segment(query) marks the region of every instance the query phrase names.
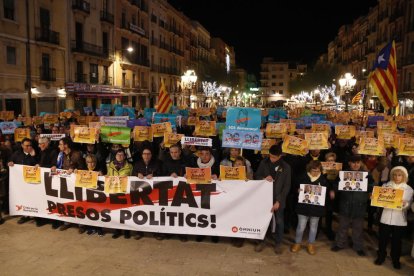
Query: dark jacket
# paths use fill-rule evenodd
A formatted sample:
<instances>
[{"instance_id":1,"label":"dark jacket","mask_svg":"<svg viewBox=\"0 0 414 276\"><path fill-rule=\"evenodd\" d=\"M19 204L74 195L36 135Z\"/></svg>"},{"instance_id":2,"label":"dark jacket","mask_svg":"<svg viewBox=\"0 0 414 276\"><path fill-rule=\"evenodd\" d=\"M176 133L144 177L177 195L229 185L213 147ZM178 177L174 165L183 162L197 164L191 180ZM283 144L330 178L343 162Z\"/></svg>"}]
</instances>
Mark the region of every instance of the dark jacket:
<instances>
[{"instance_id":1,"label":"dark jacket","mask_svg":"<svg viewBox=\"0 0 414 276\"><path fill-rule=\"evenodd\" d=\"M338 195L339 209L339 214L346 217L351 218L364 218L365 216L369 199L369 195L372 191L374 183L374 180L369 173L367 177L368 179L368 192L352 191L338 191L339 177L335 186L336 194Z\"/></svg>"},{"instance_id":2,"label":"dark jacket","mask_svg":"<svg viewBox=\"0 0 414 276\"><path fill-rule=\"evenodd\" d=\"M161 174L161 163L156 160L152 159L147 166L144 161L141 159L135 163L133 169L132 176L137 176L139 172L140 173L144 175L142 176L146 176L150 174L152 174L154 176L160 176Z\"/></svg>"},{"instance_id":3,"label":"dark jacket","mask_svg":"<svg viewBox=\"0 0 414 276\"><path fill-rule=\"evenodd\" d=\"M64 154L63 159L63 169L66 170L73 169L71 170L78 169L86 169L86 164L84 159L80 151L76 150L71 150L69 154L69 155Z\"/></svg>"},{"instance_id":4,"label":"dark jacket","mask_svg":"<svg viewBox=\"0 0 414 276\"><path fill-rule=\"evenodd\" d=\"M211 175L213 175L215 174L218 178L220 174L220 167L219 167L220 165L218 159L217 160L214 156L215 160L215 161L211 168ZM198 159L199 158L195 158L192 166L191 167L195 168L199 168L197 161Z\"/></svg>"},{"instance_id":5,"label":"dark jacket","mask_svg":"<svg viewBox=\"0 0 414 276\"><path fill-rule=\"evenodd\" d=\"M321 217L325 215L326 208L324 206L309 204L304 204L300 202L298 202L296 206L296 213L300 215L316 217ZM297 182L295 185L295 189L297 192L300 187L300 184L304 184L319 185L327 188L325 196L325 204L327 201L331 188L328 182L323 174L316 180L312 182L310 178L307 173L306 173L299 177ZM319 196L319 202L322 200L321 196ZM312 199L311 202L313 202Z\"/></svg>"},{"instance_id":6,"label":"dark jacket","mask_svg":"<svg viewBox=\"0 0 414 276\"><path fill-rule=\"evenodd\" d=\"M163 164L163 170L162 175L165 176L169 176L173 173L175 173L179 176L184 176L186 171L185 170L186 167L189 166L187 161L183 158L177 159L179 160L174 160L170 157L168 158L166 158L164 163Z\"/></svg>"},{"instance_id":7,"label":"dark jacket","mask_svg":"<svg viewBox=\"0 0 414 276\"><path fill-rule=\"evenodd\" d=\"M286 198L289 192L291 185L291 168L286 162L281 159L274 163L271 162L269 158L265 158L265 159L261 161L255 175L255 179L260 180L265 178L270 174L274 180L273 185L273 198L274 204L277 200L280 204L280 208L284 208L286 205Z\"/></svg>"},{"instance_id":8,"label":"dark jacket","mask_svg":"<svg viewBox=\"0 0 414 276\"><path fill-rule=\"evenodd\" d=\"M14 163L15 164L23 165L34 166L38 163L37 157L35 156L31 156L30 154L26 154L22 151L24 150L18 150L13 153L10 159L10 161Z\"/></svg>"},{"instance_id":9,"label":"dark jacket","mask_svg":"<svg viewBox=\"0 0 414 276\"><path fill-rule=\"evenodd\" d=\"M39 166L41 167L50 168L54 166L56 166L57 161L58 151L55 149L50 147L50 144L44 151L40 151L40 157Z\"/></svg>"}]
</instances>

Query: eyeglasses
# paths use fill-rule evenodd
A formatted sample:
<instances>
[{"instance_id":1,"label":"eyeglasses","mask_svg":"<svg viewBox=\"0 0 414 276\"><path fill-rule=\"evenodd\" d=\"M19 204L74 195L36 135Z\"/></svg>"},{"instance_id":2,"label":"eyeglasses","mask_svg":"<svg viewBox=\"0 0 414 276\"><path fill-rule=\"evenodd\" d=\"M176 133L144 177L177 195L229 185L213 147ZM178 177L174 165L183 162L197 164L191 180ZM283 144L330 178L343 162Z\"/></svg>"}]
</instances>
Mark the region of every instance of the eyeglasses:
<instances>
[{"instance_id":1,"label":"eyeglasses","mask_svg":"<svg viewBox=\"0 0 414 276\"><path fill-rule=\"evenodd\" d=\"M32 147L32 145L30 143L29 145L25 144L22 146L27 147Z\"/></svg>"}]
</instances>

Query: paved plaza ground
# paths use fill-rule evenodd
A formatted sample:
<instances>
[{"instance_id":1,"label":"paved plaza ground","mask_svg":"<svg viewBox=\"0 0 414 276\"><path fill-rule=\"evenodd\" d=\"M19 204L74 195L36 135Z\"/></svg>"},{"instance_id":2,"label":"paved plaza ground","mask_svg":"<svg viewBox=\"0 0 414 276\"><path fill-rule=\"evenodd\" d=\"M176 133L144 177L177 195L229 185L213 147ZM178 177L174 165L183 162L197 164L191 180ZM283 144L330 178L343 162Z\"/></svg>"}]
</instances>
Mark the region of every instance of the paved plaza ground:
<instances>
[{"instance_id":1,"label":"paved plaza ground","mask_svg":"<svg viewBox=\"0 0 414 276\"><path fill-rule=\"evenodd\" d=\"M232 246L229 238L221 238L219 244L214 244L208 239L201 243L195 242L193 237L187 242L182 242L176 237L160 241L155 239L152 234L148 234L140 240L131 239L127 240L122 237L116 240L111 239L111 233L101 237L94 235L78 234L78 228L71 228L63 232L52 229L49 224L38 228L33 221L21 225L17 225L17 218L10 218L0 228L0 275L74 275L78 276L83 275L304 275L308 276L325 275L381 275L414 275L414 261L408 254L402 257L402 268L399 272L393 269L389 257L384 265L376 267L373 263L375 256L376 240L366 234L367 257L358 257L354 250L348 249L335 253L330 251L331 242L321 233L317 242L317 254L313 257L303 250L295 254L289 252L289 246L293 237L293 230L286 238L284 242L284 253L279 256L275 255L270 244L263 252L259 253L254 252L254 243L247 241L242 248L236 248ZM406 254L410 246L407 242L404 249Z\"/></svg>"}]
</instances>

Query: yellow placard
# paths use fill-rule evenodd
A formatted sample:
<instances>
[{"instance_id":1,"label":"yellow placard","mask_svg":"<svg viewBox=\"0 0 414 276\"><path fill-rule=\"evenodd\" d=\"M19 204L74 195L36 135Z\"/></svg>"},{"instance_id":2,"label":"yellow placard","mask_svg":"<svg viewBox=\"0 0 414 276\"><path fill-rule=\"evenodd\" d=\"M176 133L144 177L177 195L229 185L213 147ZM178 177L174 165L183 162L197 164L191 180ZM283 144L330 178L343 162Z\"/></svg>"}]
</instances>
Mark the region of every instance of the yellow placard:
<instances>
[{"instance_id":1,"label":"yellow placard","mask_svg":"<svg viewBox=\"0 0 414 276\"><path fill-rule=\"evenodd\" d=\"M43 117L43 123L46 124L55 124L59 123L59 115L57 114L45 114Z\"/></svg>"},{"instance_id":2,"label":"yellow placard","mask_svg":"<svg viewBox=\"0 0 414 276\"><path fill-rule=\"evenodd\" d=\"M97 188L98 172L94 171L84 170L77 170L75 184L76 187L92 188L95 189Z\"/></svg>"},{"instance_id":3,"label":"yellow placard","mask_svg":"<svg viewBox=\"0 0 414 276\"><path fill-rule=\"evenodd\" d=\"M43 124L43 117L39 116L34 116L33 119L33 124L35 125L39 125Z\"/></svg>"},{"instance_id":4,"label":"yellow placard","mask_svg":"<svg viewBox=\"0 0 414 276\"><path fill-rule=\"evenodd\" d=\"M329 134L331 130L331 129L330 125L326 124L312 124L311 127L311 131L314 132L326 132L329 136Z\"/></svg>"},{"instance_id":5,"label":"yellow placard","mask_svg":"<svg viewBox=\"0 0 414 276\"><path fill-rule=\"evenodd\" d=\"M414 138L408 137L406 138L401 138L399 139L398 150L398 155L410 156L414 156Z\"/></svg>"},{"instance_id":6,"label":"yellow placard","mask_svg":"<svg viewBox=\"0 0 414 276\"><path fill-rule=\"evenodd\" d=\"M128 177L124 176L105 176L104 191L109 194L120 193L126 193L127 191L128 181Z\"/></svg>"},{"instance_id":7,"label":"yellow placard","mask_svg":"<svg viewBox=\"0 0 414 276\"><path fill-rule=\"evenodd\" d=\"M269 150L271 146L276 144L276 139L262 139L261 150L261 154L269 154Z\"/></svg>"},{"instance_id":8,"label":"yellow placard","mask_svg":"<svg viewBox=\"0 0 414 276\"><path fill-rule=\"evenodd\" d=\"M334 162L321 162L322 167L323 171L323 174L328 173L330 171L336 171L338 172L342 170L343 165L342 163Z\"/></svg>"},{"instance_id":9,"label":"yellow placard","mask_svg":"<svg viewBox=\"0 0 414 276\"><path fill-rule=\"evenodd\" d=\"M284 123L268 123L266 126L265 135L266 133L266 138L283 138L287 133L287 125Z\"/></svg>"},{"instance_id":10,"label":"yellow placard","mask_svg":"<svg viewBox=\"0 0 414 276\"><path fill-rule=\"evenodd\" d=\"M308 144L306 140L298 138L298 137L286 135L283 141L282 148L283 153L287 153L295 155L299 155L303 156L307 154L308 152Z\"/></svg>"},{"instance_id":11,"label":"yellow placard","mask_svg":"<svg viewBox=\"0 0 414 276\"><path fill-rule=\"evenodd\" d=\"M74 136L73 141L77 143L84 143L91 144L95 144L96 140L96 129L94 128L85 127L79 126L75 126L74 129Z\"/></svg>"},{"instance_id":12,"label":"yellow placard","mask_svg":"<svg viewBox=\"0 0 414 276\"><path fill-rule=\"evenodd\" d=\"M210 184L211 182L211 168L194 168L186 167L186 175L187 183L194 184Z\"/></svg>"},{"instance_id":13,"label":"yellow placard","mask_svg":"<svg viewBox=\"0 0 414 276\"><path fill-rule=\"evenodd\" d=\"M384 156L386 152L384 145L384 140L381 138L375 139L377 138L361 137L360 142L358 148L358 154L370 155L379 156Z\"/></svg>"},{"instance_id":14,"label":"yellow placard","mask_svg":"<svg viewBox=\"0 0 414 276\"><path fill-rule=\"evenodd\" d=\"M377 121L377 132L380 133L392 133L396 131L397 127L397 122L395 121Z\"/></svg>"},{"instance_id":15,"label":"yellow placard","mask_svg":"<svg viewBox=\"0 0 414 276\"><path fill-rule=\"evenodd\" d=\"M316 132L314 133L305 133L305 139L308 143L308 149L310 150L314 150L329 149L328 136L329 135L325 132Z\"/></svg>"},{"instance_id":16,"label":"yellow placard","mask_svg":"<svg viewBox=\"0 0 414 276\"><path fill-rule=\"evenodd\" d=\"M148 126L135 126L133 131L134 135L134 141L138 141L140 142L144 141L148 141L152 142L153 140L152 127Z\"/></svg>"},{"instance_id":17,"label":"yellow placard","mask_svg":"<svg viewBox=\"0 0 414 276\"><path fill-rule=\"evenodd\" d=\"M203 107L205 108L198 108L196 111L196 115L197 117L204 116L209 116L213 113L211 113L211 109L207 107Z\"/></svg>"},{"instance_id":18,"label":"yellow placard","mask_svg":"<svg viewBox=\"0 0 414 276\"><path fill-rule=\"evenodd\" d=\"M64 118L68 119L72 117L72 112L60 112L59 115L60 118Z\"/></svg>"},{"instance_id":19,"label":"yellow placard","mask_svg":"<svg viewBox=\"0 0 414 276\"><path fill-rule=\"evenodd\" d=\"M14 120L14 111L0 111L0 119L6 121L10 121Z\"/></svg>"},{"instance_id":20,"label":"yellow placard","mask_svg":"<svg viewBox=\"0 0 414 276\"><path fill-rule=\"evenodd\" d=\"M23 166L23 176L24 180L26 183L39 184L41 183L40 167L32 166Z\"/></svg>"},{"instance_id":21,"label":"yellow placard","mask_svg":"<svg viewBox=\"0 0 414 276\"><path fill-rule=\"evenodd\" d=\"M172 127L170 122L162 122L164 123L153 124L151 125L152 129L153 137L163 137L165 132L167 132L171 133L172 131Z\"/></svg>"},{"instance_id":22,"label":"yellow placard","mask_svg":"<svg viewBox=\"0 0 414 276\"><path fill-rule=\"evenodd\" d=\"M374 131L362 131L356 130L355 136L356 138L357 143L359 141L361 137L365 137L374 138L375 136L375 135Z\"/></svg>"},{"instance_id":23,"label":"yellow placard","mask_svg":"<svg viewBox=\"0 0 414 276\"><path fill-rule=\"evenodd\" d=\"M209 121L199 120L196 122L195 129L195 135L198 136L207 137L212 136L216 136L216 122L214 121Z\"/></svg>"},{"instance_id":24,"label":"yellow placard","mask_svg":"<svg viewBox=\"0 0 414 276\"><path fill-rule=\"evenodd\" d=\"M14 141L16 142L20 142L25 138L31 138L30 133L30 129L26 128L16 128L14 134Z\"/></svg>"},{"instance_id":25,"label":"yellow placard","mask_svg":"<svg viewBox=\"0 0 414 276\"><path fill-rule=\"evenodd\" d=\"M356 130L355 126L349 125L337 125L339 126L335 126L335 134L337 135L337 139L350 139L353 137L355 137L356 131Z\"/></svg>"},{"instance_id":26,"label":"yellow placard","mask_svg":"<svg viewBox=\"0 0 414 276\"><path fill-rule=\"evenodd\" d=\"M197 117L193 116L189 116L188 118L187 125L191 126L195 126L197 121Z\"/></svg>"},{"instance_id":27,"label":"yellow placard","mask_svg":"<svg viewBox=\"0 0 414 276\"><path fill-rule=\"evenodd\" d=\"M168 133L164 133L164 147L168 148L173 145L176 144L181 141L181 138L184 137L184 134Z\"/></svg>"},{"instance_id":28,"label":"yellow placard","mask_svg":"<svg viewBox=\"0 0 414 276\"><path fill-rule=\"evenodd\" d=\"M221 180L246 180L246 168L245 166L237 167L233 167L220 165L220 176Z\"/></svg>"},{"instance_id":29,"label":"yellow placard","mask_svg":"<svg viewBox=\"0 0 414 276\"><path fill-rule=\"evenodd\" d=\"M390 147L398 148L398 143L400 137L402 137L398 134L384 132L380 134L379 133L378 137L383 139L384 143L384 147L387 148L392 148Z\"/></svg>"},{"instance_id":30,"label":"yellow placard","mask_svg":"<svg viewBox=\"0 0 414 276\"><path fill-rule=\"evenodd\" d=\"M289 134L293 135L296 130L296 123L288 123L286 124L287 126L287 130Z\"/></svg>"},{"instance_id":31,"label":"yellow placard","mask_svg":"<svg viewBox=\"0 0 414 276\"><path fill-rule=\"evenodd\" d=\"M371 200L371 206L381 207L401 210L403 206L402 205L404 190L400 189L395 189L387 187L384 187L374 186L372 195Z\"/></svg>"}]
</instances>

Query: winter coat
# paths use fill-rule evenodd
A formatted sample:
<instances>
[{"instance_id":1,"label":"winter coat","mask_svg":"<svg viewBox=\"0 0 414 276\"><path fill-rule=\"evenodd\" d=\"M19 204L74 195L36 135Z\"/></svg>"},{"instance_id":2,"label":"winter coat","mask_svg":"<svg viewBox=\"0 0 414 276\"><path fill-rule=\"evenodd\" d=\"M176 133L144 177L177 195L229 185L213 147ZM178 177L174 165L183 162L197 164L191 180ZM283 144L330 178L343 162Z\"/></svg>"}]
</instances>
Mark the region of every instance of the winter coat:
<instances>
[{"instance_id":1,"label":"winter coat","mask_svg":"<svg viewBox=\"0 0 414 276\"><path fill-rule=\"evenodd\" d=\"M261 161L255 175L255 179L260 180L264 179L270 175L274 179L273 184L273 199L274 203L278 201L282 210L286 205L286 198L289 192L291 185L291 168L286 162L281 159L274 163L271 162L269 158L265 158L265 159Z\"/></svg>"},{"instance_id":2,"label":"winter coat","mask_svg":"<svg viewBox=\"0 0 414 276\"><path fill-rule=\"evenodd\" d=\"M116 169L116 165L115 167L113 160L108 166L107 169L107 175L110 176L131 176L132 170L133 169L131 164L126 161L125 162L124 166L119 170Z\"/></svg>"},{"instance_id":3,"label":"winter coat","mask_svg":"<svg viewBox=\"0 0 414 276\"><path fill-rule=\"evenodd\" d=\"M310 204L303 204L305 203L298 202L296 205L296 214L301 215L313 217L321 217L325 215L326 208L325 206ZM295 189L297 192L300 187L300 184L305 184L318 185L328 188L326 189L325 200L325 204L327 203L329 196L329 195L331 188L330 184L326 179L324 175L322 173L320 176L317 180L313 181L312 181L307 173L306 173L300 177L295 185Z\"/></svg>"}]
</instances>

